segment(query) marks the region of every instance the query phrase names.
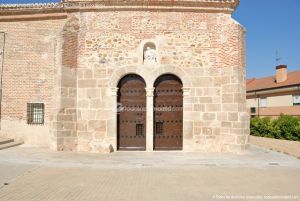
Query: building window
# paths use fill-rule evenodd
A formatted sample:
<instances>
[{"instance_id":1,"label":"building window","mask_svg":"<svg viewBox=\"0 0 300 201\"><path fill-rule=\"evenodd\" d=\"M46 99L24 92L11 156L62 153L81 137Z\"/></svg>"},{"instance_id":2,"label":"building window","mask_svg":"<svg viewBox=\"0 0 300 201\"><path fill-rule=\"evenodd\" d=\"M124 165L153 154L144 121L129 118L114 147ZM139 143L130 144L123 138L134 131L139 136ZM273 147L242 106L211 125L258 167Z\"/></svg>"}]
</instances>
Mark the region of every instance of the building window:
<instances>
[{"instance_id":1,"label":"building window","mask_svg":"<svg viewBox=\"0 0 300 201\"><path fill-rule=\"evenodd\" d=\"M144 128L143 124L136 124L136 136L143 136L143 132Z\"/></svg>"},{"instance_id":2,"label":"building window","mask_svg":"<svg viewBox=\"0 0 300 201\"><path fill-rule=\"evenodd\" d=\"M44 124L44 103L27 103L27 123L30 124Z\"/></svg>"},{"instance_id":3,"label":"building window","mask_svg":"<svg viewBox=\"0 0 300 201\"><path fill-rule=\"evenodd\" d=\"M267 99L265 96L264 98L260 98L259 101L260 101L259 106L262 107L267 107Z\"/></svg>"},{"instance_id":4,"label":"building window","mask_svg":"<svg viewBox=\"0 0 300 201\"><path fill-rule=\"evenodd\" d=\"M255 114L256 112L256 108L255 107L251 107L250 110L251 110L251 114Z\"/></svg>"},{"instance_id":5,"label":"building window","mask_svg":"<svg viewBox=\"0 0 300 201\"><path fill-rule=\"evenodd\" d=\"M162 135L163 133L163 122L156 122L156 134L158 135Z\"/></svg>"},{"instance_id":6,"label":"building window","mask_svg":"<svg viewBox=\"0 0 300 201\"><path fill-rule=\"evenodd\" d=\"M300 105L300 94L296 95L293 95L293 105Z\"/></svg>"}]
</instances>

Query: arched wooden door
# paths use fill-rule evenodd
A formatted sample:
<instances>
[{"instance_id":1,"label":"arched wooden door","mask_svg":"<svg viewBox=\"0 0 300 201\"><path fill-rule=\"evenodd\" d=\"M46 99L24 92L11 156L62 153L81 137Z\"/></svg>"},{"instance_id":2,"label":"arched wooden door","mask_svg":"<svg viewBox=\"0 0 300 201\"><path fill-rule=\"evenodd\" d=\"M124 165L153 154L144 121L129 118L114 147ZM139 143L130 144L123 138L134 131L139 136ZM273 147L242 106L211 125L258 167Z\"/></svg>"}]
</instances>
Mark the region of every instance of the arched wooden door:
<instances>
[{"instance_id":1,"label":"arched wooden door","mask_svg":"<svg viewBox=\"0 0 300 201\"><path fill-rule=\"evenodd\" d=\"M183 103L182 84L179 78L173 75L163 75L157 79L155 83L154 104L154 150L181 150L183 142L183 113L182 109L183 107Z\"/></svg>"},{"instance_id":2,"label":"arched wooden door","mask_svg":"<svg viewBox=\"0 0 300 201\"><path fill-rule=\"evenodd\" d=\"M131 74L126 76L121 79L118 85L118 99L117 128L117 140L118 150L145 150L146 148L146 93L145 89L146 85L142 77L134 74Z\"/></svg>"}]
</instances>

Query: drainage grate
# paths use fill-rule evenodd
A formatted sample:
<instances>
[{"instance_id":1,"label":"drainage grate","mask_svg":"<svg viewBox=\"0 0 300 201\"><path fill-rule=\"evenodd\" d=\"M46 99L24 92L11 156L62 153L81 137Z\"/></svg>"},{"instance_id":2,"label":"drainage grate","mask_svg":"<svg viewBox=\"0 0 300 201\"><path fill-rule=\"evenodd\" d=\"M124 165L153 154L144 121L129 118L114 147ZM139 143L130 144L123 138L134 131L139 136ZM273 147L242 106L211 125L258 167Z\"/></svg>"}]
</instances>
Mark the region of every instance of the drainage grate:
<instances>
[{"instance_id":1,"label":"drainage grate","mask_svg":"<svg viewBox=\"0 0 300 201\"><path fill-rule=\"evenodd\" d=\"M272 162L270 163L269 164L269 165L276 166L280 165L279 164L279 163Z\"/></svg>"},{"instance_id":2,"label":"drainage grate","mask_svg":"<svg viewBox=\"0 0 300 201\"><path fill-rule=\"evenodd\" d=\"M208 163L206 164L202 164L205 166L218 166L216 164Z\"/></svg>"}]
</instances>

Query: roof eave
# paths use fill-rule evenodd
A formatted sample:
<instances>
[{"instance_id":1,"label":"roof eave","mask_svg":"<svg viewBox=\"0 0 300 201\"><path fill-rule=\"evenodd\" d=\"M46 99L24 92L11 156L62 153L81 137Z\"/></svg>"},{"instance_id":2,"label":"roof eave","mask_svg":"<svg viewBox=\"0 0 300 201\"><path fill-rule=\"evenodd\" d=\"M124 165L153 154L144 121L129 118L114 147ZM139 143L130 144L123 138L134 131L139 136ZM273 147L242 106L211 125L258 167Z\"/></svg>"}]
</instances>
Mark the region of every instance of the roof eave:
<instances>
[{"instance_id":1,"label":"roof eave","mask_svg":"<svg viewBox=\"0 0 300 201\"><path fill-rule=\"evenodd\" d=\"M216 12L227 13L231 14L236 8L239 4L239 0L182 0L174 1L170 0L150 1L144 1L132 0L122 1L118 0L110 1L104 0L90 1L66 0L60 3L48 3L26 4L0 4L0 15L14 15L27 13L31 13L60 12L72 12L83 11L100 10L105 11L114 10L149 10L158 11L156 10L165 11L182 11L205 12Z\"/></svg>"},{"instance_id":2,"label":"roof eave","mask_svg":"<svg viewBox=\"0 0 300 201\"><path fill-rule=\"evenodd\" d=\"M300 90L300 83L295 84L287 85L275 87L265 88L260 88L256 89L246 90L248 94L249 93L260 92L272 90L281 89L294 87L298 87Z\"/></svg>"}]
</instances>

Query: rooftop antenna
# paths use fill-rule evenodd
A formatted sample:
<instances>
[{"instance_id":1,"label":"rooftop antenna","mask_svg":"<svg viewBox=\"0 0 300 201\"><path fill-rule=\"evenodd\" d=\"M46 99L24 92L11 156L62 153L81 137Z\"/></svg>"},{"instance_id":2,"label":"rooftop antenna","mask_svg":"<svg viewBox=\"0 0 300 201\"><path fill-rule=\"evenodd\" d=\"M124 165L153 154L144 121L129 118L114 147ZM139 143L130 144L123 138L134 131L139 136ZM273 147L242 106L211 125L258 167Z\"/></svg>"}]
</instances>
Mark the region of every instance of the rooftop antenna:
<instances>
[{"instance_id":1,"label":"rooftop antenna","mask_svg":"<svg viewBox=\"0 0 300 201\"><path fill-rule=\"evenodd\" d=\"M275 57L276 62L276 66L277 66L279 65L279 61L283 58L279 57L279 52L280 51L276 50L276 59Z\"/></svg>"}]
</instances>

